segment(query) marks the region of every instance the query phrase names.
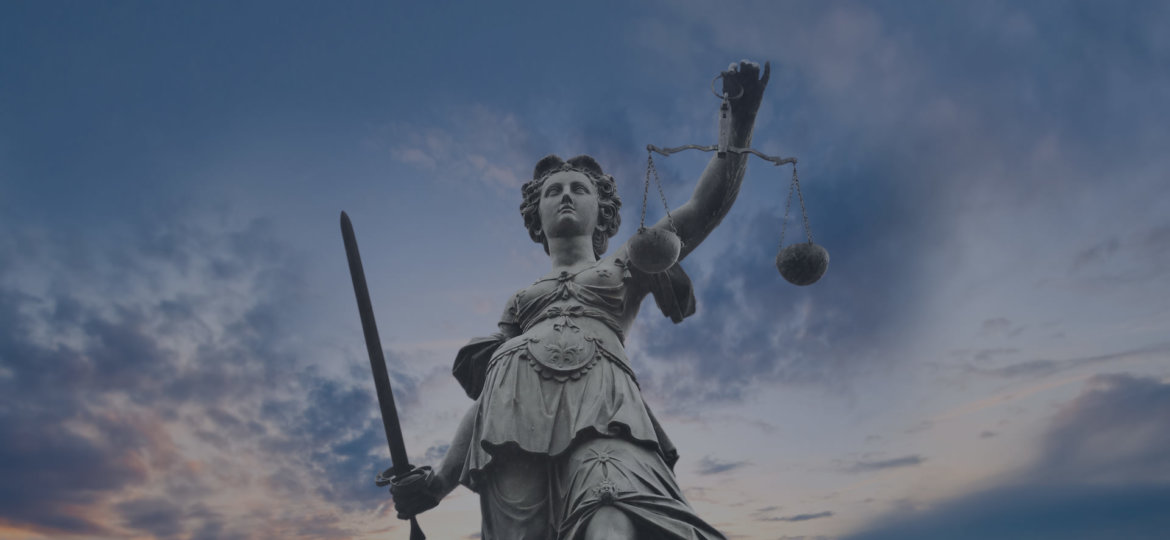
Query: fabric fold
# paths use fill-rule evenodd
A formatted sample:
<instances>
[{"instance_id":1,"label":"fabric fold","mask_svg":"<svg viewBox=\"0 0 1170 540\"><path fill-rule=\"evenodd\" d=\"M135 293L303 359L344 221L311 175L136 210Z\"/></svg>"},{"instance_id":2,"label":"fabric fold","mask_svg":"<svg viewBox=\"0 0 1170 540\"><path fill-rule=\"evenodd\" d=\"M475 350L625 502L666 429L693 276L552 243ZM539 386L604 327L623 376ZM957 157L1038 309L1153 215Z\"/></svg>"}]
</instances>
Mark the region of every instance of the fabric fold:
<instances>
[{"instance_id":1,"label":"fabric fold","mask_svg":"<svg viewBox=\"0 0 1170 540\"><path fill-rule=\"evenodd\" d=\"M630 279L643 283L649 290L654 299L656 304L663 314L677 324L696 312L696 301L692 281L681 265L677 263L664 272L656 273L646 273L638 269L632 264L625 264L626 274Z\"/></svg>"},{"instance_id":2,"label":"fabric fold","mask_svg":"<svg viewBox=\"0 0 1170 540\"><path fill-rule=\"evenodd\" d=\"M452 373L470 398L474 399L478 398L482 390L486 376L488 365L493 355L508 338L502 333L496 333L491 336L474 338L458 351L452 369Z\"/></svg>"}]
</instances>

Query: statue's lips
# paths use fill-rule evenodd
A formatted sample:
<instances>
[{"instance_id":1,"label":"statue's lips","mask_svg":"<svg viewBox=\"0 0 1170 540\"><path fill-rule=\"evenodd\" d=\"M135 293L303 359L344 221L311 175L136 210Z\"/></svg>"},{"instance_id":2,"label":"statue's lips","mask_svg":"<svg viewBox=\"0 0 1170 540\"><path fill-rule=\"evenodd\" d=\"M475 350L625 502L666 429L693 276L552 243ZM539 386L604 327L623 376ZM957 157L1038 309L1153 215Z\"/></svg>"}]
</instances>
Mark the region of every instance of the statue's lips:
<instances>
[{"instance_id":1,"label":"statue's lips","mask_svg":"<svg viewBox=\"0 0 1170 540\"><path fill-rule=\"evenodd\" d=\"M575 209L573 207L569 206L563 206L559 208L558 213L564 213L568 212L575 213Z\"/></svg>"}]
</instances>

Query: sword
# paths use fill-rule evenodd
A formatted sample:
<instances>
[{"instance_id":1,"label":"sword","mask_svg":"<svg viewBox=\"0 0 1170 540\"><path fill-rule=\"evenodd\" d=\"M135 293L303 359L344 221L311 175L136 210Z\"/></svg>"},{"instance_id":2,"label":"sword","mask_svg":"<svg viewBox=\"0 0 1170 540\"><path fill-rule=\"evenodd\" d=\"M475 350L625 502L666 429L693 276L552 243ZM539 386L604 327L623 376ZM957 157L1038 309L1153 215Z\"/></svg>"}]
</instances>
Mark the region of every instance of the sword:
<instances>
[{"instance_id":1,"label":"sword","mask_svg":"<svg viewBox=\"0 0 1170 540\"><path fill-rule=\"evenodd\" d=\"M383 424L390 452L392 463L391 469L379 474L374 481L379 487L390 483L385 473L391 471L393 478L410 472L414 467L409 464L398 416L388 375L358 248L352 224L344 210L341 214L341 228L351 276L356 297L377 394ZM426 540L424 535L415 518L410 517L411 527L410 540Z\"/></svg>"}]
</instances>

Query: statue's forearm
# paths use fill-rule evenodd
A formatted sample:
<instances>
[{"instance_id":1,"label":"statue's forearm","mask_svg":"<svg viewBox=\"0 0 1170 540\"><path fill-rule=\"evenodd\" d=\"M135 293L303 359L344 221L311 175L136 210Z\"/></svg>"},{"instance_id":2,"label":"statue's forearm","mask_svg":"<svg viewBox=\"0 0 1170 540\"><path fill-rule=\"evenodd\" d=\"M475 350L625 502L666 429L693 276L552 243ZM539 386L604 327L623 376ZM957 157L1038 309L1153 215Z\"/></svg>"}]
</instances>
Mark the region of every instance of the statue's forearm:
<instances>
[{"instance_id":1,"label":"statue's forearm","mask_svg":"<svg viewBox=\"0 0 1170 540\"><path fill-rule=\"evenodd\" d=\"M691 199L705 216L709 216L708 222L703 224L708 232L718 224L729 210L738 195L746 169L749 154L743 153L729 152L722 158L713 156L700 178ZM754 113L749 119L733 119L729 144L730 148L750 148L755 117Z\"/></svg>"},{"instance_id":2,"label":"statue's forearm","mask_svg":"<svg viewBox=\"0 0 1170 540\"><path fill-rule=\"evenodd\" d=\"M446 454L437 469L436 476L441 479L443 491L439 496L445 496L455 489L458 485L469 447L477 408L473 405L464 416L459 425Z\"/></svg>"},{"instance_id":3,"label":"statue's forearm","mask_svg":"<svg viewBox=\"0 0 1170 540\"><path fill-rule=\"evenodd\" d=\"M690 200L673 212L675 227L684 244L680 258L685 256L704 239L723 219L738 196L746 168L748 154L729 152L723 157L714 156L710 161L701 176ZM736 148L750 148L755 115L745 117L733 118L729 146Z\"/></svg>"}]
</instances>

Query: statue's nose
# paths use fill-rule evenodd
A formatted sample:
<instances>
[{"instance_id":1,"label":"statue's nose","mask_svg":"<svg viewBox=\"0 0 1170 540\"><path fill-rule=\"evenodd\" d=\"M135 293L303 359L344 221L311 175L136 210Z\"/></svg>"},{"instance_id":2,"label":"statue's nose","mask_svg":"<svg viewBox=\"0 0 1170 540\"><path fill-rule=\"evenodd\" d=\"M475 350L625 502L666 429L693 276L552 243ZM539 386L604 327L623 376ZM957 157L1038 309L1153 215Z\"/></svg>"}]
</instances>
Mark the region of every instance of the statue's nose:
<instances>
[{"instance_id":1,"label":"statue's nose","mask_svg":"<svg viewBox=\"0 0 1170 540\"><path fill-rule=\"evenodd\" d=\"M566 191L563 195L562 200L562 204L569 203L573 202L572 201L571 197L569 192Z\"/></svg>"}]
</instances>

